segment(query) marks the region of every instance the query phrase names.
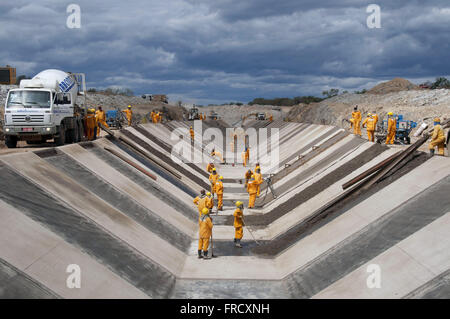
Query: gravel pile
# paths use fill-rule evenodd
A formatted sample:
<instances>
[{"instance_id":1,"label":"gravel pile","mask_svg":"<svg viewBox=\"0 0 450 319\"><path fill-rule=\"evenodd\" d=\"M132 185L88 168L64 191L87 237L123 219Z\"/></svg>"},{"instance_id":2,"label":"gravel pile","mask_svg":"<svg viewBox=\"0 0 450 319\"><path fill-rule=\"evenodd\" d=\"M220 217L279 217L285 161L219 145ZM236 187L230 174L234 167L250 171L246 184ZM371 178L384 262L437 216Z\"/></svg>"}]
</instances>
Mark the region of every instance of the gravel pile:
<instances>
[{"instance_id":1,"label":"gravel pile","mask_svg":"<svg viewBox=\"0 0 450 319\"><path fill-rule=\"evenodd\" d=\"M385 117L387 113L391 111L396 114L402 114L407 119L420 122L425 118L430 118L429 122L435 117L450 118L450 89L439 89L437 90L414 90L395 92L384 94L344 94L325 100L321 102L308 105L301 105L293 107L288 115L288 120L293 121L321 124L325 124L348 127L348 123L343 119L349 119L354 106L357 105L361 111L364 118L367 113L376 111L381 120Z\"/></svg>"}]
</instances>

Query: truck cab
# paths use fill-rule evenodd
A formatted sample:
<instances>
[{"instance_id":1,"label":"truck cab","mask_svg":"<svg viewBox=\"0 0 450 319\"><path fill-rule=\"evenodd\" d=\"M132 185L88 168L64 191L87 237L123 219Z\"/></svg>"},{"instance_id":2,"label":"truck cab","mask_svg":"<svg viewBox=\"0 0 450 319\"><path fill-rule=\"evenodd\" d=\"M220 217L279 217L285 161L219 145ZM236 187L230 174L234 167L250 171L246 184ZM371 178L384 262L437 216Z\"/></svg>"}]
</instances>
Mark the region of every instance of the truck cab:
<instances>
[{"instance_id":1,"label":"truck cab","mask_svg":"<svg viewBox=\"0 0 450 319\"><path fill-rule=\"evenodd\" d=\"M9 147L16 147L17 141L24 140L30 144L43 142L54 137L56 144L61 145L68 141L70 143L79 141L84 134L83 122L82 117L84 113L81 107L76 104L78 92L73 89L76 85L76 81L75 77L61 71L55 70L48 70L40 73L40 77L36 77L30 80L21 80L20 88L9 90L5 104L5 115L4 122L5 144ZM55 75L65 76L64 80L58 81L54 79Z\"/></svg>"}]
</instances>

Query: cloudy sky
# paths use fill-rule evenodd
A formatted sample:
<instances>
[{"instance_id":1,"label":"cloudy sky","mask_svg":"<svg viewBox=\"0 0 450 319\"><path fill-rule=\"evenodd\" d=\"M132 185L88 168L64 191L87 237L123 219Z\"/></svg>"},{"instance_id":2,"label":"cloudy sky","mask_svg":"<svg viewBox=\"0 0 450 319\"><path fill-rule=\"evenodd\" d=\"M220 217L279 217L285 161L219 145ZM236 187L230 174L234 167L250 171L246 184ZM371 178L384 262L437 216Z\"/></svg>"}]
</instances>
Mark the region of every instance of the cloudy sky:
<instances>
[{"instance_id":1,"label":"cloudy sky","mask_svg":"<svg viewBox=\"0 0 450 319\"><path fill-rule=\"evenodd\" d=\"M132 89L136 94L151 93L167 93L171 100L202 104L236 101L247 102L256 97L290 97L302 95L320 95L323 90L334 88L352 91L371 87L379 82L397 77L404 77L416 83L450 74L450 0L374 0L370 1L350 0L134 0L123 1L0 0L0 65L8 64L17 67L17 73L32 76L43 69L52 68L86 73L89 87L103 88L116 86ZM368 28L366 7L373 2L381 7L381 28ZM67 28L67 7L71 4L78 4L81 10L81 29Z\"/></svg>"}]
</instances>

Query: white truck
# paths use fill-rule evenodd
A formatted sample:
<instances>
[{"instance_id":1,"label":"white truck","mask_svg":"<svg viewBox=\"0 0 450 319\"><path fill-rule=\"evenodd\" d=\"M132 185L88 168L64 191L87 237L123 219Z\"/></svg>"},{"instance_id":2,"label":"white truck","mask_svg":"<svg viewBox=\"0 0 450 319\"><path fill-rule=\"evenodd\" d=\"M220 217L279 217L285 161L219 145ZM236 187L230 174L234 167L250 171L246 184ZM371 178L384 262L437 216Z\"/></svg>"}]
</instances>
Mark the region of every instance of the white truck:
<instances>
[{"instance_id":1,"label":"white truck","mask_svg":"<svg viewBox=\"0 0 450 319\"><path fill-rule=\"evenodd\" d=\"M53 69L49 69L41 72L31 79L20 81L20 88L9 90L5 104L4 123L5 144L10 148L16 147L18 140L25 140L29 144L45 142L50 139L54 139L55 143L59 145L81 141L84 135L84 116L87 110L85 104L86 92L85 75L81 73L70 73Z\"/></svg>"}]
</instances>

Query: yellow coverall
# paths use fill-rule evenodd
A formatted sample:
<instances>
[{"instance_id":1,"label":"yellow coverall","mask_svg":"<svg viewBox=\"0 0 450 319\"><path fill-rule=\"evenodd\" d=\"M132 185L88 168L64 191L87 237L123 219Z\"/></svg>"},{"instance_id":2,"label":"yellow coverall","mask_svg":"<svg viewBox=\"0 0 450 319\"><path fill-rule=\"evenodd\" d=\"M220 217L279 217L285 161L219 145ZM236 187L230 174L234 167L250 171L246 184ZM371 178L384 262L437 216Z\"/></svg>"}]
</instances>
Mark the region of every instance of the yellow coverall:
<instances>
[{"instance_id":1,"label":"yellow coverall","mask_svg":"<svg viewBox=\"0 0 450 319\"><path fill-rule=\"evenodd\" d=\"M94 131L96 127L96 119L95 114L91 113L89 113L85 116L85 120L86 132L88 140L93 140L94 136Z\"/></svg>"},{"instance_id":2,"label":"yellow coverall","mask_svg":"<svg viewBox=\"0 0 450 319\"><path fill-rule=\"evenodd\" d=\"M210 163L209 163L206 168L207 172L211 173L213 168L215 167L214 164Z\"/></svg>"},{"instance_id":3,"label":"yellow coverall","mask_svg":"<svg viewBox=\"0 0 450 319\"><path fill-rule=\"evenodd\" d=\"M396 133L396 120L393 118L389 118L388 121L388 126L387 131L388 131L385 144L394 144L395 137Z\"/></svg>"},{"instance_id":4,"label":"yellow coverall","mask_svg":"<svg viewBox=\"0 0 450 319\"><path fill-rule=\"evenodd\" d=\"M194 131L191 127L190 129L189 133L190 131L191 141L194 141L194 134L195 136Z\"/></svg>"},{"instance_id":5,"label":"yellow coverall","mask_svg":"<svg viewBox=\"0 0 450 319\"><path fill-rule=\"evenodd\" d=\"M440 155L444 155L444 150L445 138L444 131L439 123L434 126L434 129L429 146L429 150L434 150L436 146L438 149L438 154Z\"/></svg>"},{"instance_id":6,"label":"yellow coverall","mask_svg":"<svg viewBox=\"0 0 450 319\"><path fill-rule=\"evenodd\" d=\"M206 196L197 196L193 201L196 206L197 204L197 206L199 213L199 226L200 224L200 220L203 208L207 207L206 206Z\"/></svg>"},{"instance_id":7,"label":"yellow coverall","mask_svg":"<svg viewBox=\"0 0 450 319\"><path fill-rule=\"evenodd\" d=\"M262 177L262 174L260 173L256 173L255 171L254 175L255 181L257 184L257 195L259 198L260 194L260 183L261 185L263 181Z\"/></svg>"},{"instance_id":8,"label":"yellow coverall","mask_svg":"<svg viewBox=\"0 0 450 319\"><path fill-rule=\"evenodd\" d=\"M96 112L96 116L97 122L102 124L106 127L108 128L109 127L107 123L106 122L106 112L102 110L103 111L97 110ZM99 137L100 133L100 128L98 125L97 130L97 137Z\"/></svg>"},{"instance_id":9,"label":"yellow coverall","mask_svg":"<svg viewBox=\"0 0 450 319\"><path fill-rule=\"evenodd\" d=\"M234 221L235 235L235 239L242 239L243 235L243 213L241 209L239 208L237 208L234 212L233 217L234 215Z\"/></svg>"},{"instance_id":10,"label":"yellow coverall","mask_svg":"<svg viewBox=\"0 0 450 319\"><path fill-rule=\"evenodd\" d=\"M203 253L204 252L208 251L210 238L212 234L213 223L209 215L204 215L200 218L199 235L199 239L198 250L203 250Z\"/></svg>"},{"instance_id":11,"label":"yellow coverall","mask_svg":"<svg viewBox=\"0 0 450 319\"><path fill-rule=\"evenodd\" d=\"M245 188L249 187L248 186L248 182L251 177L253 174L254 173L250 170L248 170L245 174Z\"/></svg>"},{"instance_id":12,"label":"yellow coverall","mask_svg":"<svg viewBox=\"0 0 450 319\"><path fill-rule=\"evenodd\" d=\"M355 136L356 135L362 136L361 135L361 129L360 125L362 117L361 114L360 110L352 112L352 118L350 121L352 124Z\"/></svg>"},{"instance_id":13,"label":"yellow coverall","mask_svg":"<svg viewBox=\"0 0 450 319\"><path fill-rule=\"evenodd\" d=\"M126 114L126 117L128 121L128 125L131 126L132 122L132 111L131 109L127 109L122 111Z\"/></svg>"},{"instance_id":14,"label":"yellow coverall","mask_svg":"<svg viewBox=\"0 0 450 319\"><path fill-rule=\"evenodd\" d=\"M223 204L223 182L219 180L215 185L215 191L217 195L217 199L218 201L217 206L218 210L222 210Z\"/></svg>"},{"instance_id":15,"label":"yellow coverall","mask_svg":"<svg viewBox=\"0 0 450 319\"><path fill-rule=\"evenodd\" d=\"M371 117L367 117L363 122L362 125L364 128L367 124L367 130L368 140L372 142L374 142L375 121L372 117Z\"/></svg>"},{"instance_id":16,"label":"yellow coverall","mask_svg":"<svg viewBox=\"0 0 450 319\"><path fill-rule=\"evenodd\" d=\"M215 192L214 186L218 180L219 175L213 171L210 175L209 178L209 180L211 184L211 193L214 194Z\"/></svg>"},{"instance_id":17,"label":"yellow coverall","mask_svg":"<svg viewBox=\"0 0 450 319\"><path fill-rule=\"evenodd\" d=\"M258 183L255 181L251 181L248 183L247 190L249 194L249 201L248 208L254 208L255 201L256 199Z\"/></svg>"},{"instance_id":18,"label":"yellow coverall","mask_svg":"<svg viewBox=\"0 0 450 319\"><path fill-rule=\"evenodd\" d=\"M151 119L152 123L155 123L154 119L155 115L155 113L153 110L150 114Z\"/></svg>"}]
</instances>

